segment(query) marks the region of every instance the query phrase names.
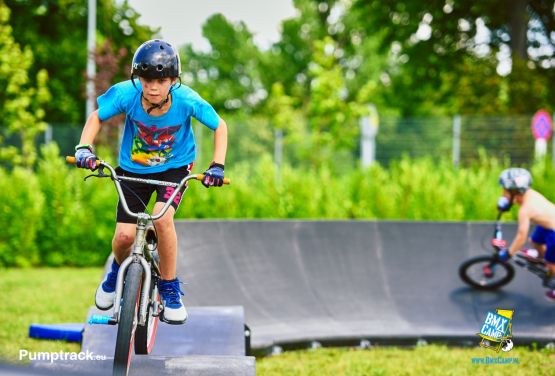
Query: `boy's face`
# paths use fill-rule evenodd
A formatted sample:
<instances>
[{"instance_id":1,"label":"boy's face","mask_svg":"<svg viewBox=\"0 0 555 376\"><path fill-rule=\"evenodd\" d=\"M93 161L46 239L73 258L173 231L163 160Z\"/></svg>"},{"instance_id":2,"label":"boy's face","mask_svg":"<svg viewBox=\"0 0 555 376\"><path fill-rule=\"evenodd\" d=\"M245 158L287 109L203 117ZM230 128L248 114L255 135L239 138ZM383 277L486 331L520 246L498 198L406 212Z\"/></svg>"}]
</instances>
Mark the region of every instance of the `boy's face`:
<instances>
[{"instance_id":1,"label":"boy's face","mask_svg":"<svg viewBox=\"0 0 555 376\"><path fill-rule=\"evenodd\" d=\"M508 190L504 189L503 192L503 196L507 198L510 202L512 204L516 204L521 205L523 200L523 195L519 193L512 193Z\"/></svg>"},{"instance_id":2,"label":"boy's face","mask_svg":"<svg viewBox=\"0 0 555 376\"><path fill-rule=\"evenodd\" d=\"M146 99L152 103L159 103L166 99L171 85L175 83L177 79L167 78L149 79L147 78L139 77L141 85L143 90L143 94Z\"/></svg>"}]
</instances>

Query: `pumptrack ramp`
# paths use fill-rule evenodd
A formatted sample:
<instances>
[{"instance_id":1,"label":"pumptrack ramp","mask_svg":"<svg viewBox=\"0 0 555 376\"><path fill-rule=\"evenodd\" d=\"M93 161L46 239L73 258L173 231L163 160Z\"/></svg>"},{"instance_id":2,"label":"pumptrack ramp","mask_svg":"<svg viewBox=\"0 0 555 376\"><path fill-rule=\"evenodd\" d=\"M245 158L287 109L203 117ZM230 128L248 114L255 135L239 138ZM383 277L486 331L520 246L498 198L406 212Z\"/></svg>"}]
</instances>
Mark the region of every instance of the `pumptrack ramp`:
<instances>
[{"instance_id":1,"label":"pumptrack ramp","mask_svg":"<svg viewBox=\"0 0 555 376\"><path fill-rule=\"evenodd\" d=\"M473 256L486 254L493 229L493 223L360 221L178 221L177 225L179 248L178 275L186 284L185 304L197 306L239 305L244 306L246 321L251 330L251 341L254 351L265 352L281 348L293 348L331 344L381 343L386 344L414 344L416 340L439 341L447 343L477 345L479 341L478 333L488 312L497 308L514 309L513 336L515 344L555 341L555 304L544 299L540 279L517 266L515 279L501 290L481 293L468 287L459 279L458 268L461 262ZM515 224L504 224L506 239L514 236Z\"/></svg>"},{"instance_id":2,"label":"pumptrack ramp","mask_svg":"<svg viewBox=\"0 0 555 376\"><path fill-rule=\"evenodd\" d=\"M201 375L220 376L255 376L255 357L245 355L245 333L243 308L238 306L198 307L188 307L189 318L185 325L171 325L160 322L157 328L156 341L151 355L132 355L129 375L178 375L197 376ZM94 325L86 324L83 335L81 354L90 356L80 360L32 361L31 370L60 375L112 375L113 357L118 327L107 325ZM92 307L89 312L89 317L94 314L107 314ZM114 314L110 309L108 315Z\"/></svg>"}]
</instances>

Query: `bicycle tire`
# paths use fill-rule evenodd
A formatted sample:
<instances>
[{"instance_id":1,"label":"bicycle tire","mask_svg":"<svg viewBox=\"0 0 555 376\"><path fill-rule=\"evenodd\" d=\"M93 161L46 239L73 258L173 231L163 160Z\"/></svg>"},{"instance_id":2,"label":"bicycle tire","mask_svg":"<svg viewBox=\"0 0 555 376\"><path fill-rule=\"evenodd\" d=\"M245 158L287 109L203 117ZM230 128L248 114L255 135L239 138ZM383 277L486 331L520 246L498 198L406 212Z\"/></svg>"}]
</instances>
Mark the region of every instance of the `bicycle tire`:
<instances>
[{"instance_id":1,"label":"bicycle tire","mask_svg":"<svg viewBox=\"0 0 555 376\"><path fill-rule=\"evenodd\" d=\"M154 303L150 300L147 311L146 321L144 326L138 325L136 329L134 342L135 354L146 355L150 354L154 345L159 320L158 316L153 316ZM149 301L152 294L155 290L155 299L158 304L160 304L160 297L154 277L152 280L149 295Z\"/></svg>"},{"instance_id":2,"label":"bicycle tire","mask_svg":"<svg viewBox=\"0 0 555 376\"><path fill-rule=\"evenodd\" d=\"M134 261L129 266L126 273L121 306L120 309L113 369L113 376L127 375L129 370L131 359L135 332L137 325L137 315L141 289L143 268L138 261Z\"/></svg>"},{"instance_id":3,"label":"bicycle tire","mask_svg":"<svg viewBox=\"0 0 555 376\"><path fill-rule=\"evenodd\" d=\"M511 264L497 260L492 256L487 256L485 255L472 258L462 263L459 268L459 276L465 283L478 290L495 290L509 283L514 277L515 272L514 268ZM479 271L484 270L481 268L489 264L495 274L502 277L498 279L493 279L493 277L487 277L478 273L474 276L471 272L472 267Z\"/></svg>"}]
</instances>

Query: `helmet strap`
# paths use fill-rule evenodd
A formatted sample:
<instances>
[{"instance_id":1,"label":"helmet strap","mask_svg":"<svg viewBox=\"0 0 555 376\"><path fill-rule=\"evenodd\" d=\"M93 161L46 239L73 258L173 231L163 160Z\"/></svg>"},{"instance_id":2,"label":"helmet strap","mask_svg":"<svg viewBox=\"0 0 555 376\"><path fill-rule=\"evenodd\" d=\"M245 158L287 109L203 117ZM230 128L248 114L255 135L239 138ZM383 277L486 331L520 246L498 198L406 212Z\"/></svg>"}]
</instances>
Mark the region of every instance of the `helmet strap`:
<instances>
[{"instance_id":1,"label":"helmet strap","mask_svg":"<svg viewBox=\"0 0 555 376\"><path fill-rule=\"evenodd\" d=\"M181 88L182 84L181 78L182 77L178 76L179 83L176 87L176 84L172 85L171 90L170 88L170 93L175 90L177 90L180 86Z\"/></svg>"},{"instance_id":2,"label":"helmet strap","mask_svg":"<svg viewBox=\"0 0 555 376\"><path fill-rule=\"evenodd\" d=\"M145 97L143 93L136 85L134 80L135 76L134 74L131 74L131 81L135 89L141 94L141 98L145 100L150 106L147 110L147 114L151 115L150 114L153 110L157 108L161 109L166 103L168 103L170 96L170 95L174 89L175 90L181 86L181 79L179 76L179 85L175 88L175 84L171 86L170 90L169 90L167 95L166 98L159 103L157 104L151 102Z\"/></svg>"},{"instance_id":3,"label":"helmet strap","mask_svg":"<svg viewBox=\"0 0 555 376\"><path fill-rule=\"evenodd\" d=\"M150 106L147 110L147 114L151 115L150 114L153 110L157 108L160 109L167 103L168 103L170 95L171 90L170 92L168 92L166 99L163 100L159 103L158 104L150 102L143 94L141 91L141 96Z\"/></svg>"},{"instance_id":4,"label":"helmet strap","mask_svg":"<svg viewBox=\"0 0 555 376\"><path fill-rule=\"evenodd\" d=\"M142 93L136 85L134 79L135 79L135 75L133 74L131 74L130 79L133 85L137 92Z\"/></svg>"},{"instance_id":5,"label":"helmet strap","mask_svg":"<svg viewBox=\"0 0 555 376\"><path fill-rule=\"evenodd\" d=\"M510 197L509 202L510 204L509 209L514 203L514 201L516 194L514 191L510 190L509 193L510 193Z\"/></svg>"}]
</instances>

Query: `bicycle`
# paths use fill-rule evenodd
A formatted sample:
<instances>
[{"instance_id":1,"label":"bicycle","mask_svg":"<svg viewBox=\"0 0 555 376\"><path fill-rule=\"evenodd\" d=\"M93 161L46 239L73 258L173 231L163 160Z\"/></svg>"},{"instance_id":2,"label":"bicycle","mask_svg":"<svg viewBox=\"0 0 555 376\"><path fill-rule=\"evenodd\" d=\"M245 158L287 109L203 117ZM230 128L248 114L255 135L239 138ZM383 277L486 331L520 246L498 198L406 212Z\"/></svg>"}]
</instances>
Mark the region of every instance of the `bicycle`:
<instances>
[{"instance_id":1,"label":"bicycle","mask_svg":"<svg viewBox=\"0 0 555 376\"><path fill-rule=\"evenodd\" d=\"M122 176L117 174L114 168L105 161L97 160L97 173L86 176L85 180L90 177L109 178L114 182L121 204L126 213L137 219L136 236L130 254L121 264L118 272L112 316L98 315L92 315L89 320L89 324L99 324L118 325L113 367L113 375L127 375L131 362L132 348L136 354L149 355L153 349L158 321L163 308L157 286L161 276L157 251L157 237L154 221L160 218L166 213L174 199L189 180L200 180L204 179L204 174L191 174L182 179L179 183ZM121 181L131 181L145 184L167 186L175 188L173 192L157 215L151 215L145 212L134 213L129 210L121 185ZM68 163L75 164L75 158L69 156L65 158ZM229 184L230 180L226 178L223 184ZM109 170L109 174L105 173L105 169Z\"/></svg>"},{"instance_id":2,"label":"bicycle","mask_svg":"<svg viewBox=\"0 0 555 376\"><path fill-rule=\"evenodd\" d=\"M494 290L506 285L514 278L515 270L512 264L508 261L501 261L499 258L499 252L505 245L500 219L502 215L500 211L495 222L493 240L492 239L493 254L478 256L469 259L462 263L459 268L459 275L462 280L473 288L480 290ZM555 280L551 276L543 259L537 259L525 256L519 252L511 259L515 264L522 267L541 278L543 286L553 289L555 289Z\"/></svg>"}]
</instances>

